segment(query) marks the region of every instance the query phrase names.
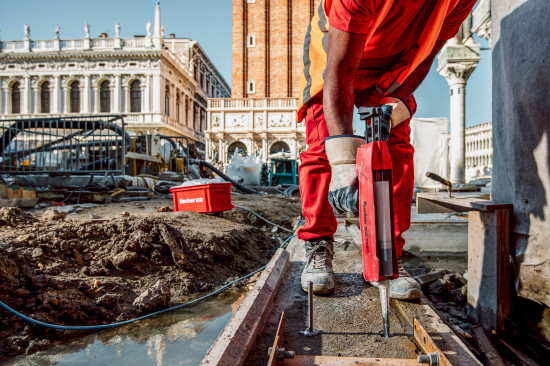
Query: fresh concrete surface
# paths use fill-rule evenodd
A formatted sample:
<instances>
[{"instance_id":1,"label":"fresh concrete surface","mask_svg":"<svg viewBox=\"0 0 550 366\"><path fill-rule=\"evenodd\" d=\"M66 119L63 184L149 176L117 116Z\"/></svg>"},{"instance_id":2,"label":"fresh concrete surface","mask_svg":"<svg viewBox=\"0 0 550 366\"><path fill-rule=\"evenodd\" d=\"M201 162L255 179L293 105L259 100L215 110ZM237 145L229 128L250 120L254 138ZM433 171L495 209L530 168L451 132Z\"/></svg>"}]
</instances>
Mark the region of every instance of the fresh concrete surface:
<instances>
[{"instance_id":1,"label":"fresh concrete surface","mask_svg":"<svg viewBox=\"0 0 550 366\"><path fill-rule=\"evenodd\" d=\"M392 338L384 339L378 289L367 284L362 277L362 262L360 248L355 245L351 236L344 227L340 226L336 235L334 267L337 287L334 295L326 297L314 296L314 326L324 332L320 336L306 337L297 333L306 329L307 323L307 294L302 291L300 284L300 277L305 261L305 254L303 242L297 239L292 240L287 249L291 254L289 266L274 301L274 305L263 330L260 334L244 365L263 365L268 362L267 349L272 345L281 313L285 311L285 331L281 347L294 351L299 355L311 355L383 358L396 358L411 359L416 357L417 349L411 338L413 334L411 327L392 306L390 316Z\"/></svg>"}]
</instances>

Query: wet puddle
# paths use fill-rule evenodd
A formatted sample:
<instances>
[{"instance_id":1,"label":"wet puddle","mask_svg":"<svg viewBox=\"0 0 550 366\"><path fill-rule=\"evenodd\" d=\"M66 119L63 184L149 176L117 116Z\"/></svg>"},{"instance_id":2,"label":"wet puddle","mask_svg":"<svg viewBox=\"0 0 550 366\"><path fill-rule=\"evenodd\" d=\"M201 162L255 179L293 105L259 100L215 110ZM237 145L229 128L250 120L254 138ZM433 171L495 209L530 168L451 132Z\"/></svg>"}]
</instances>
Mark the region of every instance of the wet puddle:
<instances>
[{"instance_id":1,"label":"wet puddle","mask_svg":"<svg viewBox=\"0 0 550 366\"><path fill-rule=\"evenodd\" d=\"M193 366L199 364L212 344L221 332L244 297L245 291L240 289L226 292L191 307L164 314L133 324L88 335L28 356L19 356L1 364L2 366L13 365L21 366L72 365L129 365L133 366L146 365L168 366L175 365Z\"/></svg>"}]
</instances>

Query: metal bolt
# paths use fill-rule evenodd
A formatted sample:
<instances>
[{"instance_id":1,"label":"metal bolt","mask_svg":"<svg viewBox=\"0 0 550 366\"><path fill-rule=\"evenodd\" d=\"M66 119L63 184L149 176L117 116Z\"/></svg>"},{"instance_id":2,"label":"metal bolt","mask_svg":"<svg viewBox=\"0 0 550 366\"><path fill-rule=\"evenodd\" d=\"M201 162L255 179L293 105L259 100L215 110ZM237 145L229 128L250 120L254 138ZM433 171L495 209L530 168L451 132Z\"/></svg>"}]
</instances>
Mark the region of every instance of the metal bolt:
<instances>
[{"instance_id":1,"label":"metal bolt","mask_svg":"<svg viewBox=\"0 0 550 366\"><path fill-rule=\"evenodd\" d=\"M433 352L427 355L419 355L417 359L419 364L420 363L424 364L428 364L431 366L438 366L440 365L439 361L439 357L437 353Z\"/></svg>"},{"instance_id":2,"label":"metal bolt","mask_svg":"<svg viewBox=\"0 0 550 366\"><path fill-rule=\"evenodd\" d=\"M284 348L277 348L276 352L276 359L279 361L283 361L286 359L290 359L294 358L295 354L295 352L293 351L288 351ZM269 347L268 352L268 356L270 356L273 350L273 348L271 347Z\"/></svg>"},{"instance_id":3,"label":"metal bolt","mask_svg":"<svg viewBox=\"0 0 550 366\"><path fill-rule=\"evenodd\" d=\"M308 284L308 327L303 331L298 332L306 336L313 336L321 333L321 331L313 327L313 284L311 280Z\"/></svg>"}]
</instances>

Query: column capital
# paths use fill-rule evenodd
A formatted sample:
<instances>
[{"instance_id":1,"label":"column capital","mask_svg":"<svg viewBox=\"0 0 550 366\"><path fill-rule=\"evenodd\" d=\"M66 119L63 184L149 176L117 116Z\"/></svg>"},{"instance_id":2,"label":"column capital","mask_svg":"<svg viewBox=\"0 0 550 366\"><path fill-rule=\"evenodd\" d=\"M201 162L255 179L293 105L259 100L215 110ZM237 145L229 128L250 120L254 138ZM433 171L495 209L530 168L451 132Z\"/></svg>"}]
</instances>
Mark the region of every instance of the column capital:
<instances>
[{"instance_id":1,"label":"column capital","mask_svg":"<svg viewBox=\"0 0 550 366\"><path fill-rule=\"evenodd\" d=\"M438 57L438 64L437 71L444 77L445 77L450 86L457 84L465 84L469 77L476 67L480 59L479 53L481 45L477 44L462 45L451 42L447 42Z\"/></svg>"}]
</instances>

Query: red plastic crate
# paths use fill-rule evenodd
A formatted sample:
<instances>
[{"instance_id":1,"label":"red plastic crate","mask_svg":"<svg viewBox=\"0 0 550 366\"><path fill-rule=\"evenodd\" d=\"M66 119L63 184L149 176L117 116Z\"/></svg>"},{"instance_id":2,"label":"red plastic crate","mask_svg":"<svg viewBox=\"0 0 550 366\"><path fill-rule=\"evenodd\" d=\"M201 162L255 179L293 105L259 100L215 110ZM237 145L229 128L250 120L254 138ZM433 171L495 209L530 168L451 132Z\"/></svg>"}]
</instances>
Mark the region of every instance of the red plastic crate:
<instances>
[{"instance_id":1,"label":"red plastic crate","mask_svg":"<svg viewBox=\"0 0 550 366\"><path fill-rule=\"evenodd\" d=\"M231 202L231 183L210 183L197 185L181 187L174 187L169 190L173 195L174 211L193 211L201 213L212 213L230 210L234 207Z\"/></svg>"}]
</instances>

